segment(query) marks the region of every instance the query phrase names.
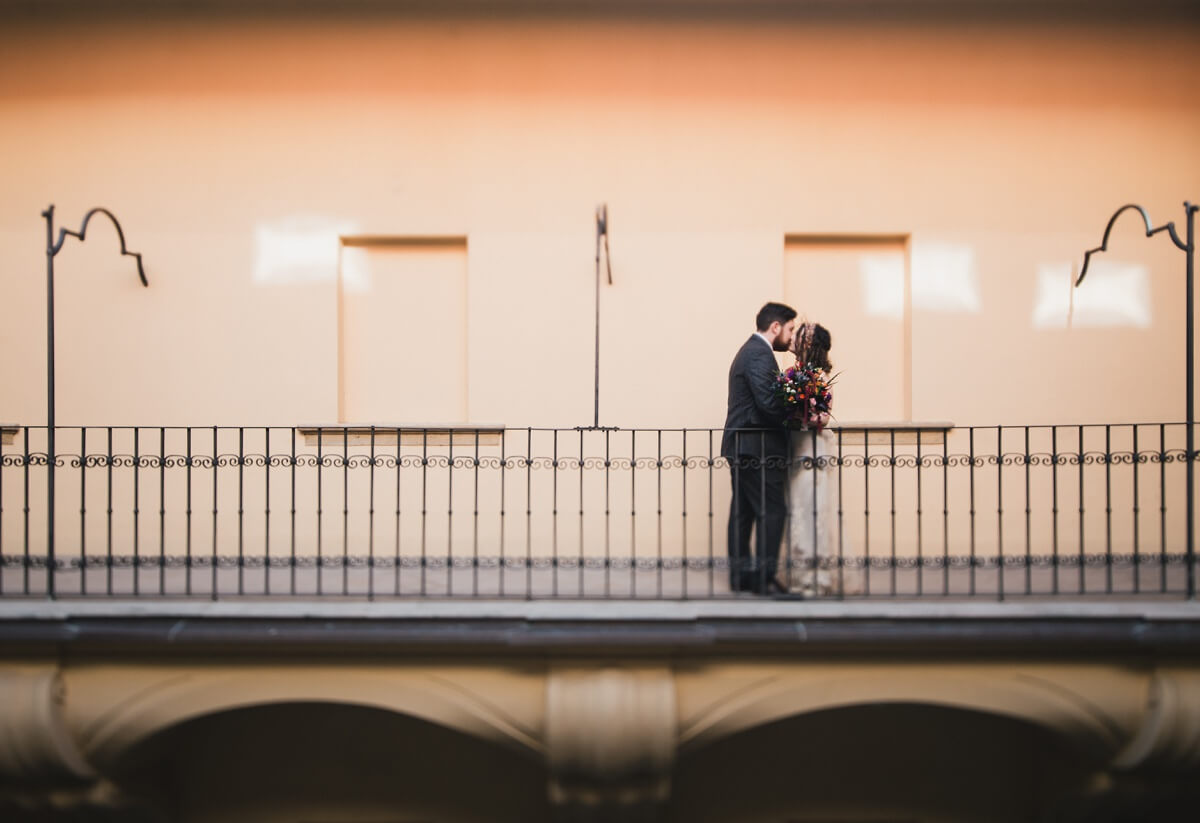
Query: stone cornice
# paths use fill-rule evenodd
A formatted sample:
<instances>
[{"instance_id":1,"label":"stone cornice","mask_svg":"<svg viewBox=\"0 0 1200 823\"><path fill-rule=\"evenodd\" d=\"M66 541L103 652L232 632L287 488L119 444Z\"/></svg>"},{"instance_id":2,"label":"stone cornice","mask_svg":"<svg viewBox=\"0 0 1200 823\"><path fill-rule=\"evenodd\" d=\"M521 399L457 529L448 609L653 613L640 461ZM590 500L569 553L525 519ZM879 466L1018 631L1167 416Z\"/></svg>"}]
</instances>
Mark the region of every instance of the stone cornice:
<instances>
[{"instance_id":1,"label":"stone cornice","mask_svg":"<svg viewBox=\"0 0 1200 823\"><path fill-rule=\"evenodd\" d=\"M455 604L455 609L368 614L297 608L291 613L255 608L192 611L182 608L129 612L85 610L17 614L12 604L3 604L0 656L19 657L52 654L83 657L113 654L125 656L334 656L533 656L590 657L676 655L699 657L781 656L789 658L859 657L921 659L970 656L1027 659L1200 658L1200 622L1193 604L1155 604L1106 614L1094 609L1073 615L1059 609L1036 612L1016 606L1007 615L988 608L953 616L915 609L902 615L896 603L891 608L849 609L833 604L777 604L786 608L752 608L740 616L731 607L684 609L669 617L667 609L596 609L597 605L618 606L639 604L550 604L560 609L503 612L502 604ZM473 615L463 605L487 606ZM694 604L644 604L662 607Z\"/></svg>"}]
</instances>

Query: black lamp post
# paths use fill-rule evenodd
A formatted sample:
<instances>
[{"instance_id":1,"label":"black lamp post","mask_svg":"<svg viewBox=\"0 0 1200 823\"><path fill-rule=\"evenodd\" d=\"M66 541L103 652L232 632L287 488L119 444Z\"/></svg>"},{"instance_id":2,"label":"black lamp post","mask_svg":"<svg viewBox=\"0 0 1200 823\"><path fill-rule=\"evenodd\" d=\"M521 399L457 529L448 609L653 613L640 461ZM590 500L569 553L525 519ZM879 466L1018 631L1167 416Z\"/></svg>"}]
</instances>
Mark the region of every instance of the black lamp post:
<instances>
[{"instance_id":1,"label":"black lamp post","mask_svg":"<svg viewBox=\"0 0 1200 823\"><path fill-rule=\"evenodd\" d=\"M1186 231L1186 243L1181 240L1172 221L1155 228L1145 210L1140 205L1128 204L1120 208L1111 216L1104 233L1101 245L1086 252L1081 270L1075 285L1079 287L1086 275L1091 256L1098 252L1106 251L1111 231L1118 217L1127 210L1137 210L1143 221L1147 238L1166 230L1174 244L1186 253L1186 491L1186 548L1185 552L1187 597L1195 598L1194 537L1195 520L1194 481L1194 332L1194 217L1200 207L1185 201Z\"/></svg>"},{"instance_id":2,"label":"black lamp post","mask_svg":"<svg viewBox=\"0 0 1200 823\"><path fill-rule=\"evenodd\" d=\"M134 257L137 263L139 278L144 286L148 286L140 253L128 251L120 224L112 213L103 208L94 208L86 213L78 233L64 228L59 230L58 239L54 240L54 204L41 213L46 220L47 244L47 433L47 478L48 488L47 511L47 593L50 598L55 597L55 469L56 459L55 436L55 369L54 296L54 258L61 250L68 235L84 240L89 222L94 215L101 214L107 217L116 228L122 254Z\"/></svg>"}]
</instances>

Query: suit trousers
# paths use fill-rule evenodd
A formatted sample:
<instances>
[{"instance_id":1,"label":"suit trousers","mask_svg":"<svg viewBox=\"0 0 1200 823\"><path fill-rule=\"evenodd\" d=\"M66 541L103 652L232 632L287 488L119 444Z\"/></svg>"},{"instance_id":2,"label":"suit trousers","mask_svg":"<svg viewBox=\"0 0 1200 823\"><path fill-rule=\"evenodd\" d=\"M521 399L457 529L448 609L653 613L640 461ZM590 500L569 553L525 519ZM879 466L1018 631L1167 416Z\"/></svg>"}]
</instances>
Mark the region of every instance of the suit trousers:
<instances>
[{"instance_id":1,"label":"suit trousers","mask_svg":"<svg viewBox=\"0 0 1200 823\"><path fill-rule=\"evenodd\" d=\"M743 455L730 458L732 485L731 507L728 528L728 547L731 589L735 591L754 591L763 593L777 572L779 551L787 516L787 469L783 458L761 459ZM752 531L754 536L754 550L751 554Z\"/></svg>"}]
</instances>

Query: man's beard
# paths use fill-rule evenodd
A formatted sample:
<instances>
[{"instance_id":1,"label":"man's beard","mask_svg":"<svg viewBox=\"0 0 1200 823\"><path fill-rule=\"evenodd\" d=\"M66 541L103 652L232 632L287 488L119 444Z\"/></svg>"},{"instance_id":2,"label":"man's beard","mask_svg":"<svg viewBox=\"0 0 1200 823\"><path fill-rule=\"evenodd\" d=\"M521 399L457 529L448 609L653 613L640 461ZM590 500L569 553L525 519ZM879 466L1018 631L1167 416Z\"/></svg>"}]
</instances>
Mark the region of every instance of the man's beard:
<instances>
[{"instance_id":1,"label":"man's beard","mask_svg":"<svg viewBox=\"0 0 1200 823\"><path fill-rule=\"evenodd\" d=\"M784 353L790 350L790 343L783 343L779 337L777 337L772 344L773 351Z\"/></svg>"}]
</instances>

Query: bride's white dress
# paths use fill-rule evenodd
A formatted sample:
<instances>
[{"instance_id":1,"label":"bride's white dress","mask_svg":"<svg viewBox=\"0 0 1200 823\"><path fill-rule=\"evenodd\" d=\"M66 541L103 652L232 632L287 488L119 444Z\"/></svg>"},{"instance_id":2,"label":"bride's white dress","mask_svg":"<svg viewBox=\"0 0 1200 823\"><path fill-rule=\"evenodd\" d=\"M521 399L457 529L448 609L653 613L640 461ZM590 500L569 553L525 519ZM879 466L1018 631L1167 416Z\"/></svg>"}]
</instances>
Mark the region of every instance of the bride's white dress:
<instances>
[{"instance_id":1,"label":"bride's white dress","mask_svg":"<svg viewBox=\"0 0 1200 823\"><path fill-rule=\"evenodd\" d=\"M790 586L793 591L830 593L838 579L836 564L838 535L837 514L839 497L836 435L829 431L802 430L793 433L793 459L789 474L790 517L787 542L790 555Z\"/></svg>"}]
</instances>

